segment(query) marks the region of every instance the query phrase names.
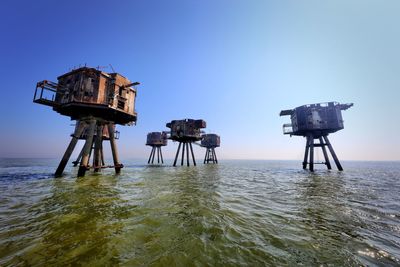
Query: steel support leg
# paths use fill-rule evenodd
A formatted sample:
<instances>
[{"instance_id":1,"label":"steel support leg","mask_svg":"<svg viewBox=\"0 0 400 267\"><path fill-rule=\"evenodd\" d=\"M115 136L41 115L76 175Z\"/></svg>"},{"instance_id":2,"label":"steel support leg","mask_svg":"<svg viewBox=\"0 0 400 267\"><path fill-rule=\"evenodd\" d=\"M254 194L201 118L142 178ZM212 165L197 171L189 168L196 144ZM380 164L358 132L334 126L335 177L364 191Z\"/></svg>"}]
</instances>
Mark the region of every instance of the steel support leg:
<instances>
[{"instance_id":1,"label":"steel support leg","mask_svg":"<svg viewBox=\"0 0 400 267\"><path fill-rule=\"evenodd\" d=\"M68 146L63 156L62 160L61 160L57 169L55 173L56 178L57 177L61 176L70 157L78 141L79 136L81 135L84 129L84 123L81 123L77 129L76 129Z\"/></svg>"},{"instance_id":2,"label":"steel support leg","mask_svg":"<svg viewBox=\"0 0 400 267\"><path fill-rule=\"evenodd\" d=\"M96 124L96 120L91 120L89 126L88 132L85 144L84 144L81 162L78 171L78 177L83 177L85 174L88 168L89 164L89 159L91 148L93 144L93 138Z\"/></svg>"},{"instance_id":3,"label":"steel support leg","mask_svg":"<svg viewBox=\"0 0 400 267\"><path fill-rule=\"evenodd\" d=\"M339 171L343 171L343 169L340 163L332 146L327 136L323 136L324 139L332 156Z\"/></svg>"}]
</instances>

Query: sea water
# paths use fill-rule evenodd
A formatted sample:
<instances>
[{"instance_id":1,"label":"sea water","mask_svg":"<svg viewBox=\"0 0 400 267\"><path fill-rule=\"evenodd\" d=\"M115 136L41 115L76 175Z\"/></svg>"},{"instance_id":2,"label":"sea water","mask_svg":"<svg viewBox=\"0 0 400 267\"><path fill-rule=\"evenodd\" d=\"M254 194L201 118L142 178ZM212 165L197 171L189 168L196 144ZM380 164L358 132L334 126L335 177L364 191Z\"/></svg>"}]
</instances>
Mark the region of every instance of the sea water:
<instances>
[{"instance_id":1,"label":"sea water","mask_svg":"<svg viewBox=\"0 0 400 267\"><path fill-rule=\"evenodd\" d=\"M344 172L326 170L321 166L313 173L302 169L299 161L221 161L218 165L178 166L146 166L145 160L124 162L125 166L120 175L115 175L113 169L104 169L101 174L87 173L86 177L76 178L77 169L69 165L64 176L60 178L52 178L58 161L49 159L0 159L0 266L7 266L208 266L375 266L400 266L400 162L343 162Z\"/></svg>"}]
</instances>

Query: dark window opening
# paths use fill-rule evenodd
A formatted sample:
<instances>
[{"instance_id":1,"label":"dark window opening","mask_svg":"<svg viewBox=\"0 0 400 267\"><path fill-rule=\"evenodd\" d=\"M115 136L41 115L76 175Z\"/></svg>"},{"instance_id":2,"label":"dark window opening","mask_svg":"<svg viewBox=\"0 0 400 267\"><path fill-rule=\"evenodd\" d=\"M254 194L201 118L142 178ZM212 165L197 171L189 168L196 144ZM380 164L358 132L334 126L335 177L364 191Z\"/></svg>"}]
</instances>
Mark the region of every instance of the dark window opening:
<instances>
[{"instance_id":1,"label":"dark window opening","mask_svg":"<svg viewBox=\"0 0 400 267\"><path fill-rule=\"evenodd\" d=\"M117 108L120 109L122 109L123 111L125 104L125 102L121 100L118 100Z\"/></svg>"}]
</instances>

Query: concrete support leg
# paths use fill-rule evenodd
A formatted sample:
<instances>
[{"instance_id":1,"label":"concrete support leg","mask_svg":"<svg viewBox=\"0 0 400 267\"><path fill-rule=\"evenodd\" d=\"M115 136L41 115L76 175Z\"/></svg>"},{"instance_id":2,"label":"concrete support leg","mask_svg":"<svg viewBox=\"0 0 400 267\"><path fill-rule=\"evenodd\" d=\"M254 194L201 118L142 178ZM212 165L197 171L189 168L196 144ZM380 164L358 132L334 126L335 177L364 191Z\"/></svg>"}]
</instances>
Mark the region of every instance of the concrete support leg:
<instances>
[{"instance_id":1,"label":"concrete support leg","mask_svg":"<svg viewBox=\"0 0 400 267\"><path fill-rule=\"evenodd\" d=\"M155 147L153 145L152 148L148 161L148 164L150 164L151 159L154 152Z\"/></svg>"},{"instance_id":2,"label":"concrete support leg","mask_svg":"<svg viewBox=\"0 0 400 267\"><path fill-rule=\"evenodd\" d=\"M94 172L98 172L101 171L102 162L101 157L101 148L102 138L103 126L101 125L97 125L95 143L93 161L94 168Z\"/></svg>"},{"instance_id":3,"label":"concrete support leg","mask_svg":"<svg viewBox=\"0 0 400 267\"><path fill-rule=\"evenodd\" d=\"M184 160L185 148L186 144L184 141L182 149L181 162L181 166L183 166Z\"/></svg>"},{"instance_id":4,"label":"concrete support leg","mask_svg":"<svg viewBox=\"0 0 400 267\"><path fill-rule=\"evenodd\" d=\"M156 148L157 152L157 162L159 165L160 161L160 147L158 147Z\"/></svg>"},{"instance_id":5,"label":"concrete support leg","mask_svg":"<svg viewBox=\"0 0 400 267\"><path fill-rule=\"evenodd\" d=\"M151 163L154 164L154 162L156 151L156 147L153 147L153 150L152 159Z\"/></svg>"},{"instance_id":6,"label":"concrete support leg","mask_svg":"<svg viewBox=\"0 0 400 267\"><path fill-rule=\"evenodd\" d=\"M215 148L213 148L214 156L216 165L217 164L218 164L217 156L216 155Z\"/></svg>"},{"instance_id":7,"label":"concrete support leg","mask_svg":"<svg viewBox=\"0 0 400 267\"><path fill-rule=\"evenodd\" d=\"M79 127L76 129L69 144L57 169L55 173L56 178L57 177L61 176L70 157L78 141L79 136L81 135L84 129L84 123L80 123Z\"/></svg>"},{"instance_id":8,"label":"concrete support leg","mask_svg":"<svg viewBox=\"0 0 400 267\"><path fill-rule=\"evenodd\" d=\"M83 150L81 162L78 171L78 177L80 177L84 176L88 168L89 164L89 159L91 148L93 143L93 139L96 123L96 119L95 121L94 119L90 121L89 126L87 137L86 141L84 145Z\"/></svg>"},{"instance_id":9,"label":"concrete support leg","mask_svg":"<svg viewBox=\"0 0 400 267\"><path fill-rule=\"evenodd\" d=\"M331 165L329 159L325 146L326 144L324 142L322 137L319 137L319 139L322 151L323 151L323 154L325 159L325 163L327 167L330 171L331 168Z\"/></svg>"},{"instance_id":10,"label":"concrete support leg","mask_svg":"<svg viewBox=\"0 0 400 267\"><path fill-rule=\"evenodd\" d=\"M332 156L339 171L343 171L343 169L340 163L332 146L327 136L323 136L324 139Z\"/></svg>"},{"instance_id":11,"label":"concrete support leg","mask_svg":"<svg viewBox=\"0 0 400 267\"><path fill-rule=\"evenodd\" d=\"M107 165L105 163L104 156L103 145L103 141L102 139L101 146L101 158L102 166L103 166Z\"/></svg>"},{"instance_id":12,"label":"concrete support leg","mask_svg":"<svg viewBox=\"0 0 400 267\"><path fill-rule=\"evenodd\" d=\"M196 163L193 150L192 143L189 143L192 157L194 167L195 165L196 167Z\"/></svg>"},{"instance_id":13,"label":"concrete support leg","mask_svg":"<svg viewBox=\"0 0 400 267\"><path fill-rule=\"evenodd\" d=\"M74 167L76 167L79 163L81 159L83 151L83 150L82 148L76 160L72 162Z\"/></svg>"},{"instance_id":14,"label":"concrete support leg","mask_svg":"<svg viewBox=\"0 0 400 267\"><path fill-rule=\"evenodd\" d=\"M309 146L310 152L309 169L309 170L313 172L314 170L314 139L312 135L310 138L310 142Z\"/></svg>"},{"instance_id":15,"label":"concrete support leg","mask_svg":"<svg viewBox=\"0 0 400 267\"><path fill-rule=\"evenodd\" d=\"M186 143L186 151L187 165L188 167L190 165L189 160L189 143Z\"/></svg>"},{"instance_id":16,"label":"concrete support leg","mask_svg":"<svg viewBox=\"0 0 400 267\"><path fill-rule=\"evenodd\" d=\"M163 160L162 151L161 147L159 147L160 155L161 159L161 163L164 164Z\"/></svg>"},{"instance_id":17,"label":"concrete support leg","mask_svg":"<svg viewBox=\"0 0 400 267\"><path fill-rule=\"evenodd\" d=\"M303 163L303 169L306 169L307 167L308 161L309 145L310 141L310 137L308 135L306 138L306 142L305 151Z\"/></svg>"},{"instance_id":18,"label":"concrete support leg","mask_svg":"<svg viewBox=\"0 0 400 267\"><path fill-rule=\"evenodd\" d=\"M124 166L119 162L118 153L114 133L114 128L112 123L109 123L108 126L109 135L110 139L110 143L112 152L113 159L115 171L118 175L119 174L121 169Z\"/></svg>"},{"instance_id":19,"label":"concrete support leg","mask_svg":"<svg viewBox=\"0 0 400 267\"><path fill-rule=\"evenodd\" d=\"M181 143L180 141L178 147L174 162L173 166L175 167L176 165L180 150L181 144Z\"/></svg>"},{"instance_id":20,"label":"concrete support leg","mask_svg":"<svg viewBox=\"0 0 400 267\"><path fill-rule=\"evenodd\" d=\"M89 155L89 161L90 163L90 158L92 155L93 150L94 146L94 140L95 142L94 138L95 139L93 135L92 145L91 143L91 145Z\"/></svg>"},{"instance_id":21,"label":"concrete support leg","mask_svg":"<svg viewBox=\"0 0 400 267\"><path fill-rule=\"evenodd\" d=\"M208 148L206 148L206 151L203 164L206 164L206 162L208 155Z\"/></svg>"}]
</instances>

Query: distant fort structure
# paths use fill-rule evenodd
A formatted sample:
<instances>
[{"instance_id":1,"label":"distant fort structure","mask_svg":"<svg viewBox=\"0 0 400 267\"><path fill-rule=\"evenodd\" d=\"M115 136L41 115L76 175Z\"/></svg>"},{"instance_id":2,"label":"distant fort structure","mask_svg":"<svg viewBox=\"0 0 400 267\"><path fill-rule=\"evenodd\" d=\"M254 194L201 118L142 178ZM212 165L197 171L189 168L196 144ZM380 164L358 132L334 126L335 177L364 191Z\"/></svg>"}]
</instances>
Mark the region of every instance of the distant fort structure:
<instances>
[{"instance_id":1,"label":"distant fort structure","mask_svg":"<svg viewBox=\"0 0 400 267\"><path fill-rule=\"evenodd\" d=\"M120 74L116 73L107 73L94 68L82 67L64 74L58 77L58 83L45 80L37 83L33 102L44 105L51 106L53 110L65 116L69 116L73 120L77 121L72 138L56 171L54 176L61 176L70 157L79 139L85 140L85 143L75 164L80 161L78 172L78 177L85 175L86 171L92 168L96 173L105 167L103 152L103 140L109 140L110 142L114 165L109 167L115 168L116 173L120 173L120 169L124 166L119 161L116 143L117 138L115 128L115 124L126 125L136 124L137 118L137 114L135 111L136 87L140 83L136 82L132 82ZM93 166L88 165L93 150L94 150L93 161Z\"/></svg>"},{"instance_id":2,"label":"distant fort structure","mask_svg":"<svg viewBox=\"0 0 400 267\"><path fill-rule=\"evenodd\" d=\"M328 138L328 134L344 129L344 123L341 111L349 108L353 106L353 103L347 104L342 104L335 102L329 102L327 103L320 103L300 106L294 109L284 110L280 111L280 116L285 116L290 115L291 123L283 125L283 132L286 134L306 137L306 143L303 164L303 169L306 169L308 163L310 171L314 171L314 164L314 147L321 147L325 160L325 162L318 164L325 164L329 170L331 166L326 148L327 146L334 160L338 170L342 171L343 169ZM319 143L315 144L313 139L318 139Z\"/></svg>"},{"instance_id":3,"label":"distant fort structure","mask_svg":"<svg viewBox=\"0 0 400 267\"><path fill-rule=\"evenodd\" d=\"M154 163L155 154L157 153L157 161L158 165L160 162L160 158L162 164L164 163L162 153L161 147L167 145L168 140L167 133L165 132L151 132L147 134L147 138L146 145L152 147L152 149L148 160L148 164L152 163L153 165Z\"/></svg>"},{"instance_id":4,"label":"distant fort structure","mask_svg":"<svg viewBox=\"0 0 400 267\"><path fill-rule=\"evenodd\" d=\"M206 128L206 122L203 120L184 119L182 120L173 120L165 125L167 126L165 127L170 128L169 136L168 138L179 143L173 166L176 166L177 160L178 159L181 146L183 144L181 159L181 165L184 165L185 150L186 148L186 152L187 166L190 166L189 159L189 148L191 153L193 163L196 167L196 163L193 151L192 143L202 140L202 135L203 133L201 129Z\"/></svg>"},{"instance_id":5,"label":"distant fort structure","mask_svg":"<svg viewBox=\"0 0 400 267\"><path fill-rule=\"evenodd\" d=\"M212 163L217 164L218 162L217 157L214 149L220 146L220 136L216 134L206 134L202 136L201 145L201 146L206 148L206 152L204 160L204 164Z\"/></svg>"}]
</instances>

